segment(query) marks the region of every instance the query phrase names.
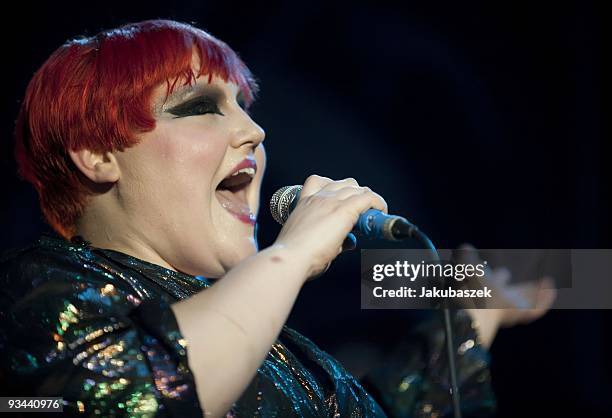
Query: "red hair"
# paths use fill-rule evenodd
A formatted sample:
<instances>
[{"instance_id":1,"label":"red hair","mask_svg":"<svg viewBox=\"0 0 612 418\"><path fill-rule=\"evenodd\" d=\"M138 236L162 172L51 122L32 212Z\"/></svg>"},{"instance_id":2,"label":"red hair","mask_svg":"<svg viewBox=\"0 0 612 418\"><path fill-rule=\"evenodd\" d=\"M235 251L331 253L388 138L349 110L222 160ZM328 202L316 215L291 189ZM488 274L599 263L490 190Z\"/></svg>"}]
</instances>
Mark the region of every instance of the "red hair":
<instances>
[{"instance_id":1,"label":"red hair","mask_svg":"<svg viewBox=\"0 0 612 418\"><path fill-rule=\"evenodd\" d=\"M85 208L88 196L92 194L86 178L74 164L68 154L68 150L89 149L96 152L120 151L137 143L135 133L151 131L155 128L151 98L154 89L165 81L169 95L178 83L191 84L200 75L218 76L239 86L247 106L253 101L257 86L249 70L229 46L205 32L187 24L166 20L149 20L104 31L93 37L68 41L53 53L36 73L28 85L16 124L16 142L15 153L20 176L34 185L38 193L42 212L47 222L62 236L70 239L75 233L75 225ZM195 74L191 64L194 51L198 54L200 65L199 74Z\"/></svg>"}]
</instances>

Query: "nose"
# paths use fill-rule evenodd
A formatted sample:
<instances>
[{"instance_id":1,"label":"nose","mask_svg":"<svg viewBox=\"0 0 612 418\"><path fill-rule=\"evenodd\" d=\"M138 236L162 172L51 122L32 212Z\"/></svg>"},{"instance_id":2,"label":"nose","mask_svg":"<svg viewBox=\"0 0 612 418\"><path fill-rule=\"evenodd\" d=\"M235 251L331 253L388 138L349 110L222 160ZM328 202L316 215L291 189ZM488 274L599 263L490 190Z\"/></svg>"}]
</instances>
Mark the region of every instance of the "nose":
<instances>
[{"instance_id":1,"label":"nose","mask_svg":"<svg viewBox=\"0 0 612 418\"><path fill-rule=\"evenodd\" d=\"M232 138L232 146L236 148L240 148L244 146L248 146L254 150L260 143L262 143L265 137L265 132L258 124L253 121L247 113L243 111L241 114L241 119L236 129Z\"/></svg>"}]
</instances>

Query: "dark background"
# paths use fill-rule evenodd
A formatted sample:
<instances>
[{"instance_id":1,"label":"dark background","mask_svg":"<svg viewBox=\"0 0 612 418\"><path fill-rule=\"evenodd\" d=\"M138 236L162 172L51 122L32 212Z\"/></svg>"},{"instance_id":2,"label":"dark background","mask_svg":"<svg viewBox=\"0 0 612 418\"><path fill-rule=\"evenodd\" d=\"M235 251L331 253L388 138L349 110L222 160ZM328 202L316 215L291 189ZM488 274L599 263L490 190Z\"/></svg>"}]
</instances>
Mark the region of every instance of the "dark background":
<instances>
[{"instance_id":1,"label":"dark background","mask_svg":"<svg viewBox=\"0 0 612 418\"><path fill-rule=\"evenodd\" d=\"M278 186L301 183L312 172L333 178L354 177L385 197L392 212L406 216L423 228L440 248L451 248L466 241L482 248L611 248L610 203L608 199L610 143L604 142L603 105L603 7L586 1L519 4L507 1L481 3L451 2L373 3L320 1L258 2L148 2L50 2L46 4L14 3L15 10L3 14L4 81L1 162L4 196L0 209L3 236L0 250L27 244L45 230L33 188L17 179L12 154L12 131L18 107L29 78L55 48L71 37L142 19L169 18L192 22L230 44L258 77L263 91L253 110L254 118L267 132L268 169L262 198L264 203ZM611 315L606 311L554 311L533 324L500 331L492 348L493 385L499 399L499 416L612 416L610 337ZM331 352L343 357L342 347L359 346L363 340L391 341L407 322L406 311L361 311L359 304L359 256L356 252L341 256L324 279L307 284L297 303L289 323ZM260 241L265 247L279 231L264 206L260 219ZM359 368L359 362L347 358L349 368Z\"/></svg>"}]
</instances>

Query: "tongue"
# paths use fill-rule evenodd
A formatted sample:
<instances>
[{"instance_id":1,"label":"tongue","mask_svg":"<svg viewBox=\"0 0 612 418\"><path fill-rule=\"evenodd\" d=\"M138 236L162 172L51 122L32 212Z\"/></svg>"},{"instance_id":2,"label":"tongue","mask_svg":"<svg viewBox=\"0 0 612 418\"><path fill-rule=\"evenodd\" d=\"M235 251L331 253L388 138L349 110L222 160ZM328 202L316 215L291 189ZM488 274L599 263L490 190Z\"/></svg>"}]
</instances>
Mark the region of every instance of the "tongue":
<instances>
[{"instance_id":1,"label":"tongue","mask_svg":"<svg viewBox=\"0 0 612 418\"><path fill-rule=\"evenodd\" d=\"M234 192L224 189L218 189L216 193L217 198L223 207L229 212L233 214L243 221L251 223L255 220L255 215L251 213L250 208L246 202L246 199L243 199L244 195L244 190Z\"/></svg>"}]
</instances>

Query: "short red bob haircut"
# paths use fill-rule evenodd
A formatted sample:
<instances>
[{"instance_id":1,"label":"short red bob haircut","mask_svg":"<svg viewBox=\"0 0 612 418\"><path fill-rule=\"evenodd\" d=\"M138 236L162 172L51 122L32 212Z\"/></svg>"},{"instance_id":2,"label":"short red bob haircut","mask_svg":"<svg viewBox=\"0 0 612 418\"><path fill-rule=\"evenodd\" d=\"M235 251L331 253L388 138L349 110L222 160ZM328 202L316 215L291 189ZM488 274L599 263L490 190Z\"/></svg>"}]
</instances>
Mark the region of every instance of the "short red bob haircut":
<instances>
[{"instance_id":1,"label":"short red bob haircut","mask_svg":"<svg viewBox=\"0 0 612 418\"><path fill-rule=\"evenodd\" d=\"M213 75L235 83L239 86L247 106L253 101L257 86L249 70L229 46L205 32L188 24L165 20L148 20L105 31L89 38L70 40L57 49L34 75L27 88L16 124L16 140L15 153L20 176L33 184L38 193L42 212L46 220L56 232L68 239L75 235L75 224L85 209L88 197L93 193L86 178L76 167L69 156L68 150L90 149L96 152L120 151L137 143L136 133L153 130L155 126L151 98L154 89L165 83L169 95L177 85L193 84L197 77L207 75L209 83ZM199 74L195 74L191 64L194 51L199 57L200 65Z\"/></svg>"}]
</instances>

